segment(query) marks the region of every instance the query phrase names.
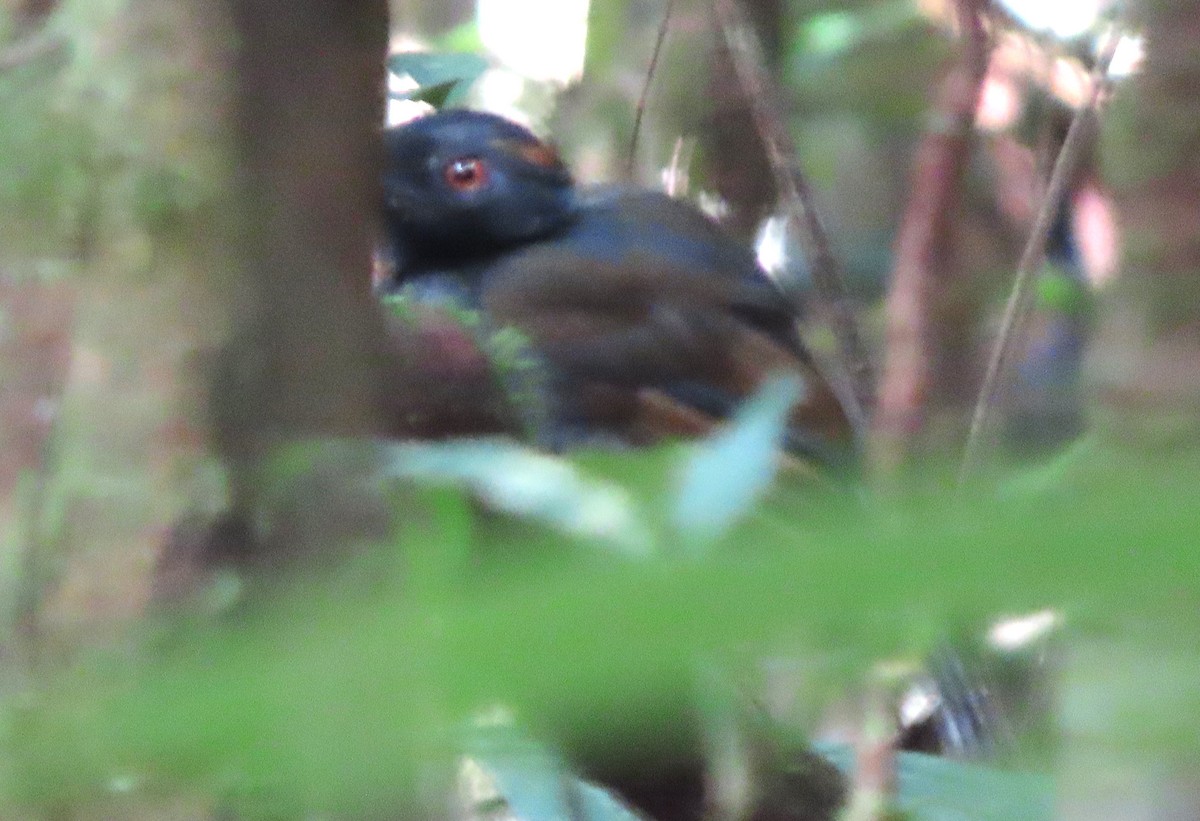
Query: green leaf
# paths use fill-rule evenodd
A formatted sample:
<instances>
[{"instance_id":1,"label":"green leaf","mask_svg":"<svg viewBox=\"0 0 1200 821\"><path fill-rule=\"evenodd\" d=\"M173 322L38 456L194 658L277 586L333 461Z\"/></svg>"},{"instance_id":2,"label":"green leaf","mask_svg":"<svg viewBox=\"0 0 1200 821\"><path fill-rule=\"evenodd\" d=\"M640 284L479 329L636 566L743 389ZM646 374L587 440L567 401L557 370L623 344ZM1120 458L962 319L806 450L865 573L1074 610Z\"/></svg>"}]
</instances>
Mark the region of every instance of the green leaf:
<instances>
[{"instance_id":1,"label":"green leaf","mask_svg":"<svg viewBox=\"0 0 1200 821\"><path fill-rule=\"evenodd\" d=\"M522 737L512 729L501 727L476 736L469 748L470 754L460 769L460 784L468 794L463 796L466 806L474 811L470 818L495 818L498 810L508 810L505 816L525 821L556 821L560 819L581 818L591 821L641 821L640 817L609 792L584 780L568 768L563 760L548 748Z\"/></svg>"},{"instance_id":2,"label":"green leaf","mask_svg":"<svg viewBox=\"0 0 1200 821\"><path fill-rule=\"evenodd\" d=\"M459 84L454 81L427 86L423 86L406 92L391 92L390 95L393 99L408 100L427 103L437 109L445 107L451 96Z\"/></svg>"},{"instance_id":3,"label":"green leaf","mask_svg":"<svg viewBox=\"0 0 1200 821\"><path fill-rule=\"evenodd\" d=\"M1046 821L1053 817L1054 780L1044 775L1006 771L922 754L901 752L896 758L898 806L913 821ZM849 775L853 771L853 749L843 745L819 745L817 750Z\"/></svg>"},{"instance_id":4,"label":"green leaf","mask_svg":"<svg viewBox=\"0 0 1200 821\"><path fill-rule=\"evenodd\" d=\"M388 60L388 67L394 74L410 76L419 86L426 86L449 82L456 82L475 79L489 67L486 59L476 54L465 53L405 52L391 56Z\"/></svg>"},{"instance_id":5,"label":"green leaf","mask_svg":"<svg viewBox=\"0 0 1200 821\"><path fill-rule=\"evenodd\" d=\"M848 686L879 657L909 648L929 626L1046 606L1061 608L1067 623L1062 723L1072 738L1163 770L1198 749L1196 633L1200 631L1200 509L1193 503L1200 478L1194 452L1132 459L1127 452L1101 450L1074 467L1062 491L1032 504L963 499L950 506L827 505L792 493L771 495L727 535L732 547L684 562L665 555L638 561L606 561L596 552L548 561L535 555L565 542L554 530L529 527L514 538L503 517L477 515L449 493L433 526L423 527L419 508L391 551L470 550L470 557L493 556L490 567L474 561L415 601L410 584L337 586L316 577L299 578L253 609L181 632L174 645L131 652L128 644L48 674L33 693L11 693L2 706L9 754L1 797L52 807L94 798L118 778L196 796L231 791L311 817L321 811L339 817L416 809L431 759L450 763L460 750L462 721L497 704L506 705L554 748L611 762L634 752L648 760L695 748L697 659L791 655L810 667L830 666L838 687ZM919 818L1042 818L1048 779L901 755L901 805ZM589 458L595 469L659 477L670 450ZM472 476L470 454L450 450L409 461L408 474ZM477 470L524 472L521 461L500 461ZM407 566L419 574L450 569ZM646 500L662 485L645 483Z\"/></svg>"},{"instance_id":6,"label":"green leaf","mask_svg":"<svg viewBox=\"0 0 1200 821\"><path fill-rule=\"evenodd\" d=\"M684 466L674 509L674 523L678 531L702 542L714 540L728 531L736 521L745 516L765 492L774 478L790 409L802 394L803 384L795 377L781 376L769 381L735 413L728 427L694 449Z\"/></svg>"},{"instance_id":7,"label":"green leaf","mask_svg":"<svg viewBox=\"0 0 1200 821\"><path fill-rule=\"evenodd\" d=\"M871 40L880 40L895 36L920 22L921 18L912 4L903 0L875 3L864 8L833 10L813 15L798 32L800 47L815 55L834 55L854 49Z\"/></svg>"},{"instance_id":8,"label":"green leaf","mask_svg":"<svg viewBox=\"0 0 1200 821\"><path fill-rule=\"evenodd\" d=\"M1085 316L1091 313L1092 307L1091 295L1086 285L1070 274L1049 264L1037 281L1036 295L1038 307L1070 316Z\"/></svg>"},{"instance_id":9,"label":"green leaf","mask_svg":"<svg viewBox=\"0 0 1200 821\"><path fill-rule=\"evenodd\" d=\"M651 550L652 538L638 511L634 500L627 490L615 484L589 479L569 462L509 442L494 440L465 440L442 443L397 443L388 447L391 475L433 485L447 484L468 489L494 510L542 522L568 534L607 543L633 554L643 554Z\"/></svg>"},{"instance_id":10,"label":"green leaf","mask_svg":"<svg viewBox=\"0 0 1200 821\"><path fill-rule=\"evenodd\" d=\"M623 39L627 33L627 23L630 0L613 0L615 2L591 3L588 12L587 37L585 63L585 75L594 82L601 81L613 72L614 66L620 63L620 57L623 52Z\"/></svg>"}]
</instances>

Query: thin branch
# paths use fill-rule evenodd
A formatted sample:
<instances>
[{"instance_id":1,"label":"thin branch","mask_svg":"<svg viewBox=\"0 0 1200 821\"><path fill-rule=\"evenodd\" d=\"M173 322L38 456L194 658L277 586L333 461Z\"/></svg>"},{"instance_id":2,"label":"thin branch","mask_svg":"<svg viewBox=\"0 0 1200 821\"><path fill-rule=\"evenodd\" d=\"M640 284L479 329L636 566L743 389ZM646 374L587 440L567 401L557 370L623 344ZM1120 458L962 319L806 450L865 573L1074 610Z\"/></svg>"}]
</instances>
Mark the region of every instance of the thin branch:
<instances>
[{"instance_id":1,"label":"thin branch","mask_svg":"<svg viewBox=\"0 0 1200 821\"><path fill-rule=\"evenodd\" d=\"M25 526L20 569L17 578L15 594L15 617L14 642L24 668L21 672L34 677L42 670L44 645L43 602L54 550L54 533L49 532L47 512L53 503L52 476L61 468L59 443L63 428L60 414L55 412L40 450L40 459L24 499L20 517Z\"/></svg>"},{"instance_id":2,"label":"thin branch","mask_svg":"<svg viewBox=\"0 0 1200 821\"><path fill-rule=\"evenodd\" d=\"M644 115L651 85L656 72L658 62L668 31L675 0L667 0L650 61L635 111L635 116L627 156L627 174L629 178L633 178L636 159L637 147L640 136L642 122Z\"/></svg>"},{"instance_id":3,"label":"thin branch","mask_svg":"<svg viewBox=\"0 0 1200 821\"><path fill-rule=\"evenodd\" d=\"M868 695L862 720L858 730L859 736L854 745L855 762L847 804L840 817L845 821L880 821L895 817L895 804L897 789L895 731L894 723L885 705L880 683L874 683Z\"/></svg>"},{"instance_id":4,"label":"thin branch","mask_svg":"<svg viewBox=\"0 0 1200 821\"><path fill-rule=\"evenodd\" d=\"M848 384L839 378L833 382L848 418L860 440L865 436L867 411L872 403L874 381L871 364L857 326L854 310L840 270L833 256L828 237L815 206L811 190L798 165L795 144L779 112L781 95L766 70L761 46L736 0L715 0L714 9L719 26L727 43L732 65L750 103L753 118L790 220L799 229L817 293L828 309L842 364L848 377Z\"/></svg>"},{"instance_id":5,"label":"thin branch","mask_svg":"<svg viewBox=\"0 0 1200 821\"><path fill-rule=\"evenodd\" d=\"M1088 100L1075 113L1057 157L1030 235L1020 260L998 334L977 399L958 475L958 485L961 490L977 470L983 455L990 414L994 408L1001 385L1007 382L1020 335L1032 304L1033 287L1044 262L1047 243L1051 227L1086 144L1086 138L1109 84L1108 70L1120 39L1114 27L1108 33L1099 51L1091 76L1091 88Z\"/></svg>"}]
</instances>

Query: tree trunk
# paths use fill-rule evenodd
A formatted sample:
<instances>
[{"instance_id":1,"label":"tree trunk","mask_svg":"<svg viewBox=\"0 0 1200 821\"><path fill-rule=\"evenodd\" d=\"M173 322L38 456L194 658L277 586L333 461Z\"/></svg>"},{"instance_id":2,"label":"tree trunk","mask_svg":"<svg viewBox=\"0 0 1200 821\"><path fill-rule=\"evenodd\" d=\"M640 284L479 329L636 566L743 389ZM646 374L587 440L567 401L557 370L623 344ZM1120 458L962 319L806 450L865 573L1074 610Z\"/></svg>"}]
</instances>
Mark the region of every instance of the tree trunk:
<instances>
[{"instance_id":1,"label":"tree trunk","mask_svg":"<svg viewBox=\"0 0 1200 821\"><path fill-rule=\"evenodd\" d=\"M258 463L276 447L308 438L373 436L382 433L386 342L369 284L381 150L383 67L387 33L386 0L346 4L292 3L285 13L267 0L230 0L225 6L191 0L133 0L111 23L113 70L134 77L132 128L146 148L99 165L97 223L90 237L59 443L60 461L45 507L63 513L42 536L64 556L63 570L35 627L117 624L139 613L149 598L157 555L180 514L254 505ZM206 392L215 412L215 438L208 423ZM223 458L228 480L211 457L214 447ZM212 364L221 372L208 391Z\"/></svg>"},{"instance_id":2,"label":"tree trunk","mask_svg":"<svg viewBox=\"0 0 1200 821\"><path fill-rule=\"evenodd\" d=\"M886 360L873 420L869 456L871 470L884 484L893 483L915 457L931 449L931 412L948 404L965 371L965 330L973 325L963 295L966 290L962 269L953 256L953 229L960 190L971 154L975 114L988 61L989 47L983 20L986 0L958 0L957 7L963 41L959 57L939 86L931 120L939 125L922 136L913 164L909 198L896 239L887 305Z\"/></svg>"},{"instance_id":3,"label":"tree trunk","mask_svg":"<svg viewBox=\"0 0 1200 821\"><path fill-rule=\"evenodd\" d=\"M61 250L78 256L69 372L51 444L53 458L31 513L26 585L31 589L24 624L30 650L67 649L85 635L108 634L139 613L148 596L151 569L168 524L185 507L212 508L221 504L221 487L206 449L201 360L225 333L230 233L226 206L228 171L222 154L228 31L206 5L186 0L139 0L74 20L74 61L63 69L84 85L94 145L89 146L89 200L81 211L77 248Z\"/></svg>"}]
</instances>

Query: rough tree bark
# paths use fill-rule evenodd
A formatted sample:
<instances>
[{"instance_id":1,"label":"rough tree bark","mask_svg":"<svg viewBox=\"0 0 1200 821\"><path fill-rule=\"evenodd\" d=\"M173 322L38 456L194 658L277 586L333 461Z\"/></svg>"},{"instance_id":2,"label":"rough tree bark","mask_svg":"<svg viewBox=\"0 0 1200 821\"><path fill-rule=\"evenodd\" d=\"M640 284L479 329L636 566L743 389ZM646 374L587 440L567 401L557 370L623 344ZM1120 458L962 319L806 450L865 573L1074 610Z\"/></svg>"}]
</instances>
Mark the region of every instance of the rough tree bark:
<instances>
[{"instance_id":1,"label":"rough tree bark","mask_svg":"<svg viewBox=\"0 0 1200 821\"><path fill-rule=\"evenodd\" d=\"M277 446L309 438L383 433L386 349L382 321L370 291L369 275L381 154L382 84L387 32L386 0L341 4L293 3L285 14L266 0L229 0L223 5L190 0L132 0L113 23L113 55L135 54L132 119L148 149L122 159L129 186L99 181L105 193L81 305L62 428L60 469L52 491L65 515L50 536L67 560L37 626L117 623L140 612L150 594L152 568L169 529L182 513L248 503L243 498L226 499L210 456L213 444L225 459L233 497L253 494L256 462ZM218 432L211 440L206 417L207 367L231 328L235 333L218 360L233 361L239 377L213 385ZM181 199L181 208L154 207L151 220L126 221L131 190L154 201ZM171 192L190 191L191 174L204 180L200 206Z\"/></svg>"},{"instance_id":2,"label":"rough tree bark","mask_svg":"<svg viewBox=\"0 0 1200 821\"><path fill-rule=\"evenodd\" d=\"M31 589L22 624L31 652L68 649L82 637L108 633L139 613L148 596L151 569L168 523L185 507L219 505L220 487L207 468L200 359L223 335L228 233L223 204L227 172L221 151L226 101L222 67L228 60L226 30L203 4L186 0L134 0L127 5L82 11L73 18L71 61L64 69L83 87L95 144L90 147L88 194L74 250L78 268L69 370L53 439L54 459L31 515L25 584Z\"/></svg>"}]
</instances>

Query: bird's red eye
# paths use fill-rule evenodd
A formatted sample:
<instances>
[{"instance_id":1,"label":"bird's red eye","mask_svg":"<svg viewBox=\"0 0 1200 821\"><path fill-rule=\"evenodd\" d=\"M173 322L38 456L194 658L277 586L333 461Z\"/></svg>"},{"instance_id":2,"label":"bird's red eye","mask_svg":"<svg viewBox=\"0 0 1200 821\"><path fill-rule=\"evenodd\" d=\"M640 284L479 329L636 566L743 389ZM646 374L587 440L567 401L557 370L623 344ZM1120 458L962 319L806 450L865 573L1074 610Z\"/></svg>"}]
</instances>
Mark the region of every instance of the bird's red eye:
<instances>
[{"instance_id":1,"label":"bird's red eye","mask_svg":"<svg viewBox=\"0 0 1200 821\"><path fill-rule=\"evenodd\" d=\"M476 191L484 186L488 180L488 175L486 163L478 157L465 157L452 160L445 165L444 172L445 180L454 190L464 192Z\"/></svg>"}]
</instances>

